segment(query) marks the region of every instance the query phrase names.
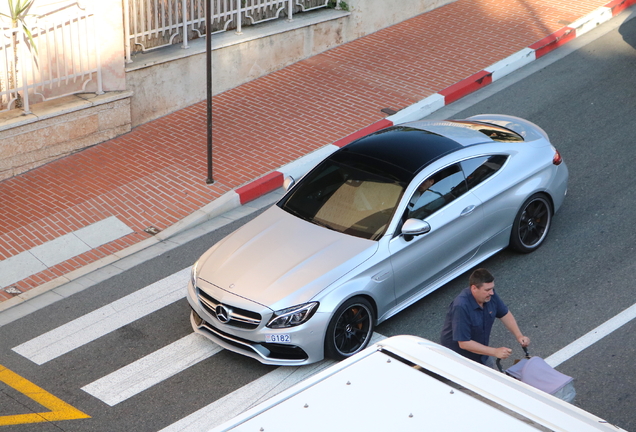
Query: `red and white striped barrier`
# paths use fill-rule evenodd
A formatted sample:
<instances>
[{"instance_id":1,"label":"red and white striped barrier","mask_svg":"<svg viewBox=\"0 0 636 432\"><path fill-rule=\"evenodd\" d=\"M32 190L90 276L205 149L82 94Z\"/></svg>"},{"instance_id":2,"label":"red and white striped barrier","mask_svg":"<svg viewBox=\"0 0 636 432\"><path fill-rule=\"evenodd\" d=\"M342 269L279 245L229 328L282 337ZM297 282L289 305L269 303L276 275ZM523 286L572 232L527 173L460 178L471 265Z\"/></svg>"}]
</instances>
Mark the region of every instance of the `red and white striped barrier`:
<instances>
[{"instance_id":1,"label":"red and white striped barrier","mask_svg":"<svg viewBox=\"0 0 636 432\"><path fill-rule=\"evenodd\" d=\"M242 205L282 186L285 177L290 176L297 179L333 151L359 138L392 125L420 119L443 107L500 79L507 75L606 22L630 6L636 4L636 0L612 0L612 1L533 44L469 77L383 119L283 167L229 193L237 193Z\"/></svg>"}]
</instances>

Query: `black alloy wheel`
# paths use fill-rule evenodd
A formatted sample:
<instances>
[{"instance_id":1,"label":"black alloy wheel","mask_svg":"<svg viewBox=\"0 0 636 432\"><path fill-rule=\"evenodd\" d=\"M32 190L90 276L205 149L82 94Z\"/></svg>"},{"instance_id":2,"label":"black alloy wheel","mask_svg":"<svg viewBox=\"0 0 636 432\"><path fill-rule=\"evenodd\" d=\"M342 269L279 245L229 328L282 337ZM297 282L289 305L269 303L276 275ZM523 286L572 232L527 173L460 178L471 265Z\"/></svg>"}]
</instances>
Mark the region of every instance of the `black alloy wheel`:
<instances>
[{"instance_id":1,"label":"black alloy wheel","mask_svg":"<svg viewBox=\"0 0 636 432\"><path fill-rule=\"evenodd\" d=\"M367 300L361 297L354 297L343 304L335 313L328 327L325 343L325 352L326 356L336 359L344 359L364 349L368 344L373 333L375 320L373 307Z\"/></svg>"},{"instance_id":2,"label":"black alloy wheel","mask_svg":"<svg viewBox=\"0 0 636 432\"><path fill-rule=\"evenodd\" d=\"M553 210L550 200L543 194L535 194L524 203L516 217L513 225L510 244L513 249L523 253L529 253L537 249L544 241L548 233L551 223Z\"/></svg>"}]
</instances>

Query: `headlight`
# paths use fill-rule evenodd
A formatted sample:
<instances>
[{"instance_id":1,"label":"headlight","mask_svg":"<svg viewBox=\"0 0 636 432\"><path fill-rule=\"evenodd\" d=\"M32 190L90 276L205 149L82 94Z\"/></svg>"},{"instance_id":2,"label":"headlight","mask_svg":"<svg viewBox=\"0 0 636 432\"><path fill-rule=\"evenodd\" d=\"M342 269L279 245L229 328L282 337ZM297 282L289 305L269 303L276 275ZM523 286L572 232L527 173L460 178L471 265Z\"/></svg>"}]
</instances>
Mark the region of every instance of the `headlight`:
<instances>
[{"instance_id":1,"label":"headlight","mask_svg":"<svg viewBox=\"0 0 636 432\"><path fill-rule=\"evenodd\" d=\"M311 302L303 305L299 305L274 312L274 315L267 325L267 327L275 329L280 328L286 328L296 326L302 324L312 317L319 304L318 302Z\"/></svg>"},{"instance_id":2,"label":"headlight","mask_svg":"<svg viewBox=\"0 0 636 432\"><path fill-rule=\"evenodd\" d=\"M198 275L198 270L197 272L199 262L198 261L193 264L191 271L191 281L192 285L196 290L197 285L196 283Z\"/></svg>"}]
</instances>

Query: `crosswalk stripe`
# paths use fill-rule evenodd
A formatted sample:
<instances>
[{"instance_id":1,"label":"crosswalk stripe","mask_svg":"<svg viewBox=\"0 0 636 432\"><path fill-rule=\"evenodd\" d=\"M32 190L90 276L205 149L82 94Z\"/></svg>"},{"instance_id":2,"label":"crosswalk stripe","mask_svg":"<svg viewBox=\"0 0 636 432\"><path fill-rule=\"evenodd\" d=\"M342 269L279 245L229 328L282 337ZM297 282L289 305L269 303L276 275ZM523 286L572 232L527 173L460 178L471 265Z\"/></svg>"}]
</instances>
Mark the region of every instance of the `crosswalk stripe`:
<instances>
[{"instance_id":1,"label":"crosswalk stripe","mask_svg":"<svg viewBox=\"0 0 636 432\"><path fill-rule=\"evenodd\" d=\"M320 362L304 366L286 366L280 367L265 375L189 415L163 429L158 432L183 432L196 430L200 432L209 431L247 410L327 368L337 362L331 360L324 360ZM374 333L369 345L376 343L386 337L378 333Z\"/></svg>"},{"instance_id":2,"label":"crosswalk stripe","mask_svg":"<svg viewBox=\"0 0 636 432\"><path fill-rule=\"evenodd\" d=\"M39 365L43 364L128 324L185 297L187 284L190 272L190 266L146 287L44 334L13 348L14 351Z\"/></svg>"},{"instance_id":3,"label":"crosswalk stripe","mask_svg":"<svg viewBox=\"0 0 636 432\"><path fill-rule=\"evenodd\" d=\"M81 389L111 406L115 405L171 377L193 365L210 357L222 350L220 346L195 333L191 333L177 341L83 387Z\"/></svg>"},{"instance_id":4,"label":"crosswalk stripe","mask_svg":"<svg viewBox=\"0 0 636 432\"><path fill-rule=\"evenodd\" d=\"M40 365L52 360L156 311L185 297L190 266L146 287L65 324L13 348L15 352ZM84 391L112 406L128 399L221 351L221 347L198 334L193 333L83 387ZM210 430L261 402L279 393L335 363L329 359L315 364L298 367L281 367L165 428L160 432L175 432L189 430L196 424L197 430ZM381 335L374 334L371 344L385 337Z\"/></svg>"},{"instance_id":5,"label":"crosswalk stripe","mask_svg":"<svg viewBox=\"0 0 636 432\"><path fill-rule=\"evenodd\" d=\"M295 384L325 369L336 362L328 360L313 364L299 367L289 366L280 367L199 410L163 429L160 432L208 431L215 427L236 416L255 405L285 390Z\"/></svg>"},{"instance_id":6,"label":"crosswalk stripe","mask_svg":"<svg viewBox=\"0 0 636 432\"><path fill-rule=\"evenodd\" d=\"M546 363L555 368L572 357L584 350L629 322L636 318L636 303L620 313L616 315L597 327L552 355L545 359Z\"/></svg>"}]
</instances>

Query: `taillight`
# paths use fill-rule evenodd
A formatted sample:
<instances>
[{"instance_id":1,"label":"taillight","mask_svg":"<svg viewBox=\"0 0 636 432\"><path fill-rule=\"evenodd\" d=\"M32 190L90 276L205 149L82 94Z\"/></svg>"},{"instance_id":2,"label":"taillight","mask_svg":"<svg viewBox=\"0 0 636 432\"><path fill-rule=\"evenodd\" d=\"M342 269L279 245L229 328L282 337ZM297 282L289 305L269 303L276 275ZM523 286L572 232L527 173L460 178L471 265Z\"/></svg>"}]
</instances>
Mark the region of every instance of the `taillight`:
<instances>
[{"instance_id":1,"label":"taillight","mask_svg":"<svg viewBox=\"0 0 636 432\"><path fill-rule=\"evenodd\" d=\"M555 151L555 153L553 159L553 164L556 165L560 165L562 162L563 161L561 156L558 150L554 149Z\"/></svg>"}]
</instances>

